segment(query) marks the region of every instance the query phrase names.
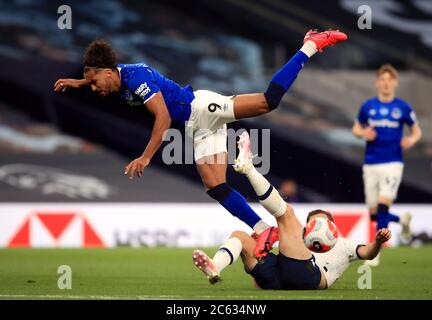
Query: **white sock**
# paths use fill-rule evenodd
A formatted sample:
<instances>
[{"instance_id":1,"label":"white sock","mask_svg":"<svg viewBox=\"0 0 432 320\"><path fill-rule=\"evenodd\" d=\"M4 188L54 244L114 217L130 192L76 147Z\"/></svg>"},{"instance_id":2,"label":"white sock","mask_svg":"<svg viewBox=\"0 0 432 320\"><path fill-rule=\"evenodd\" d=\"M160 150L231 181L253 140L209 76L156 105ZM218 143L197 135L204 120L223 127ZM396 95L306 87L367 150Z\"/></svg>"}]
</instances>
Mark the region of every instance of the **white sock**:
<instances>
[{"instance_id":1,"label":"white sock","mask_svg":"<svg viewBox=\"0 0 432 320\"><path fill-rule=\"evenodd\" d=\"M310 40L305 42L300 50L301 51L306 54L309 58L315 54L318 50L317 51L316 44L312 41Z\"/></svg>"},{"instance_id":2,"label":"white sock","mask_svg":"<svg viewBox=\"0 0 432 320\"><path fill-rule=\"evenodd\" d=\"M285 202L279 194L277 190L270 184L266 178L262 175L253 167L247 175L247 176L252 186L259 198L260 202L264 207L267 211L275 217L279 217L284 214L287 206Z\"/></svg>"},{"instance_id":3,"label":"white sock","mask_svg":"<svg viewBox=\"0 0 432 320\"><path fill-rule=\"evenodd\" d=\"M262 233L265 230L270 227L264 220L261 220L257 222L253 228L254 231L258 234Z\"/></svg>"},{"instance_id":4,"label":"white sock","mask_svg":"<svg viewBox=\"0 0 432 320\"><path fill-rule=\"evenodd\" d=\"M237 238L234 237L227 240L224 245L221 246L213 258L213 261L219 273L226 267L231 264L235 262L239 256L242 250L242 245L241 241Z\"/></svg>"}]
</instances>

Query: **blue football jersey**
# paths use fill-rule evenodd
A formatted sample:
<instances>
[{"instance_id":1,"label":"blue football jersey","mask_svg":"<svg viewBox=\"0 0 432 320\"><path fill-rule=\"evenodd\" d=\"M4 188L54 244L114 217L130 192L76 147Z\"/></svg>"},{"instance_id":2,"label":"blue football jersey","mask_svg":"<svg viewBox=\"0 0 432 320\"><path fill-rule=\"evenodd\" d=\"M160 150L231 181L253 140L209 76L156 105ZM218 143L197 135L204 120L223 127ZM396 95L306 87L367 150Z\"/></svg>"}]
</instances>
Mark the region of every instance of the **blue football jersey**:
<instances>
[{"instance_id":1,"label":"blue football jersey","mask_svg":"<svg viewBox=\"0 0 432 320\"><path fill-rule=\"evenodd\" d=\"M377 96L364 102L359 112L357 119L360 124L374 127L377 133L376 139L371 142L367 142L364 163L367 164L376 164L392 162L403 162L402 151L400 144L403 134L404 123L411 127L417 121L415 113L409 104L398 98L388 103L380 102Z\"/></svg>"},{"instance_id":2,"label":"blue football jersey","mask_svg":"<svg viewBox=\"0 0 432 320\"><path fill-rule=\"evenodd\" d=\"M121 82L120 95L131 106L142 105L149 101L156 93L161 92L163 96L173 123L182 124L189 119L191 111L191 103L194 98L193 89L189 85L183 88L173 81L163 76L157 71L143 63L136 64L119 64L118 68L120 75Z\"/></svg>"}]
</instances>

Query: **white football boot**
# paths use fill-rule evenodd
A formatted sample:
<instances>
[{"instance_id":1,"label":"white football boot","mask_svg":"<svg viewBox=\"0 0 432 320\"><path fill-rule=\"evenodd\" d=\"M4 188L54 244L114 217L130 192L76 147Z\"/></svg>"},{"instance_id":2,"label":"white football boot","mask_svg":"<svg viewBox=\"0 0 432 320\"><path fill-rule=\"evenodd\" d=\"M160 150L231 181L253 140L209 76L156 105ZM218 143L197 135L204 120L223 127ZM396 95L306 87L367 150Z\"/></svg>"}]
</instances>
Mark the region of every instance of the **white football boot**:
<instances>
[{"instance_id":1,"label":"white football boot","mask_svg":"<svg viewBox=\"0 0 432 320\"><path fill-rule=\"evenodd\" d=\"M211 284L214 284L220 281L221 281L220 275L216 267L211 258L208 257L203 251L196 249L195 251L194 249L192 256L195 266L204 273Z\"/></svg>"},{"instance_id":2,"label":"white football boot","mask_svg":"<svg viewBox=\"0 0 432 320\"><path fill-rule=\"evenodd\" d=\"M238 157L235 161L233 166L235 171L245 175L247 175L253 167L250 146L250 140L248 132L244 131L239 137L237 144L239 151Z\"/></svg>"},{"instance_id":3,"label":"white football boot","mask_svg":"<svg viewBox=\"0 0 432 320\"><path fill-rule=\"evenodd\" d=\"M410 240L411 236L410 228L410 224L412 217L413 216L409 213L405 213L405 214L401 216L400 221L401 226L402 224L402 233L401 233L403 240L407 242Z\"/></svg>"}]
</instances>

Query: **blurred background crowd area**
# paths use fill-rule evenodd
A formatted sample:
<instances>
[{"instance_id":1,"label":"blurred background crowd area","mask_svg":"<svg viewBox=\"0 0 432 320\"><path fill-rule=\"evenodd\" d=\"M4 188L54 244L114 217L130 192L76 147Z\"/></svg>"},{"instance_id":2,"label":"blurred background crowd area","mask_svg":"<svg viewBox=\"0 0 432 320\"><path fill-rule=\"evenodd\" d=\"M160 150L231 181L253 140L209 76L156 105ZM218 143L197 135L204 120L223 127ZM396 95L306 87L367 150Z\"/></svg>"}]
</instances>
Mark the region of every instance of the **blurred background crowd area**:
<instances>
[{"instance_id":1,"label":"blurred background crowd area","mask_svg":"<svg viewBox=\"0 0 432 320\"><path fill-rule=\"evenodd\" d=\"M271 168L269 178L291 202L363 202L363 189L361 175L364 142L351 136L351 127L362 102L375 95L375 70L383 63L392 63L400 72L399 96L412 103L425 135L418 146L406 153L406 167L399 202L429 202L432 197L432 115L430 111L432 80L432 63L429 56L432 45L432 2L419 0L403 1L393 0L371 1L343 0L336 1L228 0L175 1L101 0L74 1L22 0L0 1L0 193L0 201L34 201L38 199L49 201L211 201L201 189L200 180L192 165L164 166L159 154L148 171L146 183L129 182L122 174L124 165L141 153L150 135L152 120L144 108L131 108L115 97L104 99L93 95L86 89L56 95L51 89L57 77L82 77L81 59L86 46L95 38L104 38L112 43L121 63L145 62L182 85L190 83L195 90L206 89L229 95L263 91L274 72L300 48L305 32L312 28L338 28L349 34L349 41L312 58L302 71L280 108L265 116L234 123L233 128L271 128ZM372 30L358 29L358 6L368 3L372 9ZM59 18L58 7L65 4L72 8L72 29L59 30L57 23ZM253 201L253 193L246 181L230 170L228 180ZM74 177L94 178L83 193L75 190ZM28 192L53 180L57 181L47 190L68 190L63 192Z\"/></svg>"}]
</instances>

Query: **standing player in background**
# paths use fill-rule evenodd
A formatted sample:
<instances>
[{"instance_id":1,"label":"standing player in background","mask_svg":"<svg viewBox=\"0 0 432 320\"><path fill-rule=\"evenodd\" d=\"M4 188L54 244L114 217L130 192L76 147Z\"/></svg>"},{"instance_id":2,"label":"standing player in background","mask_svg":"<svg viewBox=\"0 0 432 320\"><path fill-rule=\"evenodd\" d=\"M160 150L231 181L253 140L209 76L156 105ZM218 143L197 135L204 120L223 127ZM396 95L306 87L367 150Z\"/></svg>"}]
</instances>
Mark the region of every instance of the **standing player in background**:
<instances>
[{"instance_id":1,"label":"standing player in background","mask_svg":"<svg viewBox=\"0 0 432 320\"><path fill-rule=\"evenodd\" d=\"M410 148L416 144L421 137L421 130L417 122L415 113L409 104L395 96L395 92L398 85L398 74L395 68L388 64L384 64L378 69L376 82L377 96L364 102L352 129L354 135L367 141L363 170L363 178L366 203L369 209L371 220L377 222L377 230L388 227L389 222L396 222L402 224L402 236L407 240L410 236L409 224L412 216L408 213L400 217L388 211L390 207L396 198L399 186L402 178L404 165L402 151ZM409 127L410 133L404 137L403 132L405 123ZM376 267L379 263L379 256L368 264Z\"/></svg>"},{"instance_id":2,"label":"standing player in background","mask_svg":"<svg viewBox=\"0 0 432 320\"><path fill-rule=\"evenodd\" d=\"M227 158L227 123L246 118L258 116L269 112L278 107L283 96L290 88L300 71L311 56L327 47L346 40L347 36L338 30L321 32L311 30L305 34L302 48L274 75L270 82L266 92L228 96L205 90L194 91L190 86L182 87L145 64L117 64L115 52L109 44L102 40L93 41L88 47L84 57L84 79L58 79L54 85L54 91L62 91L68 87L75 88L90 86L92 90L102 96L116 93L132 106L144 105L155 117L152 134L142 155L128 164L125 169L125 174L129 174L132 179L136 173L140 178L143 171L149 164L152 158L161 145L165 131L174 123L181 125L193 123L192 134L194 141L194 154L196 166L208 195L217 201L232 214L250 226L259 236L262 242L271 237L271 229L253 210L242 195L230 187L226 182ZM257 255L262 254L257 247Z\"/></svg>"}]
</instances>

